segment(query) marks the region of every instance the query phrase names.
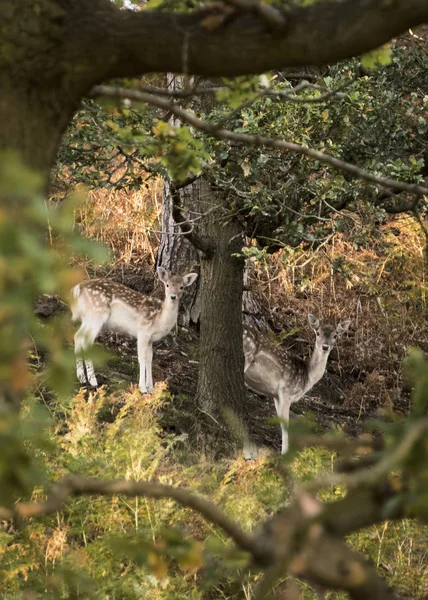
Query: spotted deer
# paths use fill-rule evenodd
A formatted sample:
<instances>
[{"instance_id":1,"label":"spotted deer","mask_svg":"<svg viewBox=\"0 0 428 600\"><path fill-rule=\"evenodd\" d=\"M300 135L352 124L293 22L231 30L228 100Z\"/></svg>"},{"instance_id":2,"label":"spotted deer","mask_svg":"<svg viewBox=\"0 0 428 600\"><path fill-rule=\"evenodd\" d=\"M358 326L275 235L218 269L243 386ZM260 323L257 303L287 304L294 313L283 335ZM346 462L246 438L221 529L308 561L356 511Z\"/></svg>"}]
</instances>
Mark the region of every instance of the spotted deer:
<instances>
[{"instance_id":1,"label":"spotted deer","mask_svg":"<svg viewBox=\"0 0 428 600\"><path fill-rule=\"evenodd\" d=\"M245 361L244 372L245 384L253 391L259 394L273 397L277 414L281 420L282 436L282 455L288 452L288 427L289 413L291 404L302 398L324 375L328 357L337 340L349 328L350 320L343 321L335 328L329 324L321 325L319 319L312 314L308 314L309 323L316 335L315 345L312 355L308 361L304 361L292 353L278 346L269 340L253 327L244 324L243 331L243 342Z\"/></svg>"},{"instance_id":2,"label":"spotted deer","mask_svg":"<svg viewBox=\"0 0 428 600\"><path fill-rule=\"evenodd\" d=\"M153 389L152 369L153 343L160 340L170 332L176 323L178 314L179 304L184 288L191 285L197 278L197 273L190 273L183 276L169 274L167 270L161 267L156 272L165 287L165 297L164 301L135 291L121 284L102 278L85 281L77 285L71 290L72 298L71 308L73 321L81 320L81 325L75 336L76 369L79 382L97 387L97 382L92 361L84 358L84 352L91 347L102 328L123 332L137 339L137 346L140 371L139 386L142 393L151 393Z\"/></svg>"}]
</instances>

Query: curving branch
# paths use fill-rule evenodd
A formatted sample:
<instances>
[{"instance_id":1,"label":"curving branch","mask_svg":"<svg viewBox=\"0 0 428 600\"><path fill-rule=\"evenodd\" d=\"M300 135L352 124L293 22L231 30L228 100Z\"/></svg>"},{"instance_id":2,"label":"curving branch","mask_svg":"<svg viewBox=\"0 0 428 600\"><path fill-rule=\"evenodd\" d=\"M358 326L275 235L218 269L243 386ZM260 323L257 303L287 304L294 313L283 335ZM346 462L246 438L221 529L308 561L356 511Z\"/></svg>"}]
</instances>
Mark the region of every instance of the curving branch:
<instances>
[{"instance_id":1,"label":"curving branch","mask_svg":"<svg viewBox=\"0 0 428 600\"><path fill-rule=\"evenodd\" d=\"M402 491L387 485L382 479L386 472L404 460L428 426L428 419L424 419L408 430L390 458L381 459L375 478L373 472L361 471L347 495L339 500L324 504L317 500L305 489L284 509L251 534L247 533L212 502L185 489L151 482L121 480L105 481L73 475L67 476L53 485L45 502L17 503L13 509L0 507L0 519L26 518L53 513L62 509L71 496L88 495L110 496L121 494L129 497L142 496L159 499L170 498L202 515L209 522L219 527L242 549L249 552L255 565L265 570L265 575L259 590L259 597L265 599L277 582L286 572L328 589L346 590L353 600L393 600L397 598L387 584L376 572L375 568L357 552L349 548L343 538L350 533L368 525L385 520L385 508L394 500L395 512L389 512L388 518L401 518L404 513L403 499L399 504L395 500L402 498Z\"/></svg>"},{"instance_id":2,"label":"curving branch","mask_svg":"<svg viewBox=\"0 0 428 600\"><path fill-rule=\"evenodd\" d=\"M182 108L173 102L144 92L108 86L95 86L90 93L90 97L104 96L128 99L146 103L168 111L193 127L215 138L251 146L268 147L303 155L329 165L336 169L347 172L360 179L391 189L419 195L428 195L428 188L417 184L412 184L388 178L377 176L361 168L327 154L295 143L264 136L239 133L229 130L220 128L215 124L209 123L199 118L193 113Z\"/></svg>"},{"instance_id":3,"label":"curving branch","mask_svg":"<svg viewBox=\"0 0 428 600\"><path fill-rule=\"evenodd\" d=\"M352 600L398 600L397 596L384 579L380 577L375 568L371 563L357 552L348 547L344 541L330 534L315 523L308 528L305 547L300 554L291 561L291 572L298 577L303 577L315 582L324 588L329 589L346 590Z\"/></svg>"},{"instance_id":4,"label":"curving branch","mask_svg":"<svg viewBox=\"0 0 428 600\"><path fill-rule=\"evenodd\" d=\"M268 88L261 87L255 90L256 98L269 96L273 98L296 103L322 103L328 100L343 100L347 96L341 91L349 86L354 82L351 80L347 81L341 85L336 89L330 89L326 86L321 86L310 82L303 78L303 80L293 88L287 91L276 90ZM180 90L175 88L171 90L146 84L138 83L138 91L146 92L154 95L179 99L186 99L215 94L219 92L231 89L226 86L200 86L197 84ZM321 91L320 96L300 97L296 94L306 89Z\"/></svg>"},{"instance_id":5,"label":"curving branch","mask_svg":"<svg viewBox=\"0 0 428 600\"><path fill-rule=\"evenodd\" d=\"M74 475L69 475L53 484L45 502L19 502L11 509L4 507L0 507L0 519L8 520L15 517L26 518L54 513L62 509L64 505L72 496L87 495L110 496L119 494L130 497L143 496L157 499L170 498L182 505L198 512L211 523L219 527L241 548L249 552L256 557L260 554L260 549L255 539L243 530L212 502L186 489L152 482L121 480L114 480L106 481Z\"/></svg>"},{"instance_id":6,"label":"curving branch","mask_svg":"<svg viewBox=\"0 0 428 600\"><path fill-rule=\"evenodd\" d=\"M322 505L312 498L300 495L294 502L253 534L246 533L236 522L231 520L212 502L185 489L151 482L120 480L104 481L71 474L52 485L49 495L44 502L17 503L12 509L0 506L0 520L23 519L54 513L62 509L72 496L89 495L107 496L124 495L129 497L142 496L158 499L170 498L202 515L207 521L219 527L242 549L250 553L256 566L266 569L266 575L261 588L268 592L279 577L288 572L330 589L341 589L347 591L354 600L395 600L395 596L386 583L360 554L350 549L341 538L347 533L357 530L359 526L384 519L383 507L389 498L384 490L372 489L354 490L355 498L346 497L329 505ZM343 523L349 524L345 529Z\"/></svg>"}]
</instances>

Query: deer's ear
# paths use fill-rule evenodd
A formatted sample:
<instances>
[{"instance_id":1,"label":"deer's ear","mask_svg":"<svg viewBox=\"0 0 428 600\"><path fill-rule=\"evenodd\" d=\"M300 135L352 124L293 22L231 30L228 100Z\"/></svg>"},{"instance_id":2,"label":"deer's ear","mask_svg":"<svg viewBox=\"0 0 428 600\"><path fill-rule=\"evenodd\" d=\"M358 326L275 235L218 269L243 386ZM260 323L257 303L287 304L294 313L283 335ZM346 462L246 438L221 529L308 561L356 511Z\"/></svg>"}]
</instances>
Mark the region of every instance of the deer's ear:
<instances>
[{"instance_id":1,"label":"deer's ear","mask_svg":"<svg viewBox=\"0 0 428 600\"><path fill-rule=\"evenodd\" d=\"M157 274L161 282L162 282L165 284L167 283L169 279L169 275L168 271L164 268L162 267L158 267L157 272Z\"/></svg>"},{"instance_id":2,"label":"deer's ear","mask_svg":"<svg viewBox=\"0 0 428 600\"><path fill-rule=\"evenodd\" d=\"M183 283L185 287L189 286L197 279L198 275L197 273L190 273L188 274L183 276Z\"/></svg>"},{"instance_id":3,"label":"deer's ear","mask_svg":"<svg viewBox=\"0 0 428 600\"><path fill-rule=\"evenodd\" d=\"M347 331L352 320L348 319L344 321L339 323L337 327L337 334L340 335L341 335Z\"/></svg>"},{"instance_id":4,"label":"deer's ear","mask_svg":"<svg viewBox=\"0 0 428 600\"><path fill-rule=\"evenodd\" d=\"M309 313L308 317L308 321L311 327L314 331L317 331L319 329L320 323L319 319L314 315L310 313Z\"/></svg>"}]
</instances>

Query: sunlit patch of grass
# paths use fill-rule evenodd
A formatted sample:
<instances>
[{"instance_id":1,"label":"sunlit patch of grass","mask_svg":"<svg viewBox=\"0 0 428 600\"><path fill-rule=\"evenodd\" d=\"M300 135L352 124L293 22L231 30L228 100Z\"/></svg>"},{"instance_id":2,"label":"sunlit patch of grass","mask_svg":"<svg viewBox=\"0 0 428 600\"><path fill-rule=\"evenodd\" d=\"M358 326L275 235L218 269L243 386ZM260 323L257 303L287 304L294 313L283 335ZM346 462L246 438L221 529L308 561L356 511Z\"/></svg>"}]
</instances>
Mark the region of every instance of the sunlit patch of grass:
<instances>
[{"instance_id":1,"label":"sunlit patch of grass","mask_svg":"<svg viewBox=\"0 0 428 600\"><path fill-rule=\"evenodd\" d=\"M356 549L369 557L376 566L381 575L387 578L394 587L398 593L402 593L407 597L418 599L426 598L428 590L428 568L427 564L428 550L428 527L414 520L404 519L392 522L388 521L378 526L374 526L350 536L350 542Z\"/></svg>"}]
</instances>

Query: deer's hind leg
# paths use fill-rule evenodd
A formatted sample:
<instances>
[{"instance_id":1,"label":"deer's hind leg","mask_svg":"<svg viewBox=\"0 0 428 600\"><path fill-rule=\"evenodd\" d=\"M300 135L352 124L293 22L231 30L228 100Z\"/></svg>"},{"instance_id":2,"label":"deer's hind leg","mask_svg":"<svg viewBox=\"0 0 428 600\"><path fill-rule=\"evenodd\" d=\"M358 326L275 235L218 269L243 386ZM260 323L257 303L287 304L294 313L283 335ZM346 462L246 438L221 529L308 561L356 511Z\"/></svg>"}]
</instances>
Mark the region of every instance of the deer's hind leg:
<instances>
[{"instance_id":1,"label":"deer's hind leg","mask_svg":"<svg viewBox=\"0 0 428 600\"><path fill-rule=\"evenodd\" d=\"M75 342L76 366L76 371L77 377L80 383L84 384L88 384L96 388L98 385L92 361L84 358L84 352L92 346L96 338L109 317L109 313L100 313L95 315L91 315L83 319L81 326L74 336Z\"/></svg>"}]
</instances>

